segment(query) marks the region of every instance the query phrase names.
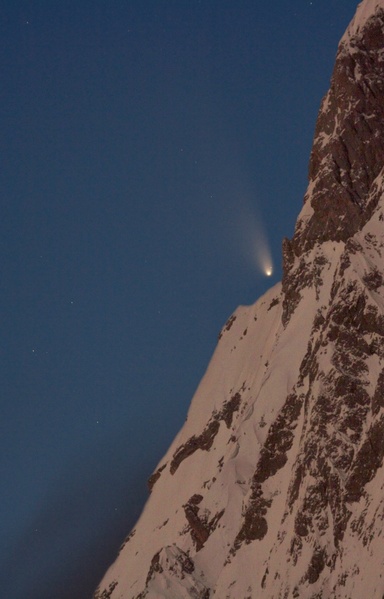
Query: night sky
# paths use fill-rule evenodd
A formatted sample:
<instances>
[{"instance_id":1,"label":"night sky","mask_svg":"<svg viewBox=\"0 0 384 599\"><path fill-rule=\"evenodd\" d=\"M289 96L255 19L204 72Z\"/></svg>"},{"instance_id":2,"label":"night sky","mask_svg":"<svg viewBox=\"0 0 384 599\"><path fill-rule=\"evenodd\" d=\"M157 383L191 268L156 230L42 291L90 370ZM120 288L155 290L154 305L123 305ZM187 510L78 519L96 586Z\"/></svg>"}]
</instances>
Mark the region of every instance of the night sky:
<instances>
[{"instance_id":1,"label":"night sky","mask_svg":"<svg viewBox=\"0 0 384 599\"><path fill-rule=\"evenodd\" d=\"M281 241L292 234L305 190L310 149L320 101L328 86L338 42L358 4L353 0L277 0L268 3L251 0L67 0L1 1L1 64L1 213L0 226L1 260L1 533L0 537L1 595L7 599L88 599L138 517L147 497L146 481L184 421L191 398L207 366L222 325L239 304L251 304L281 277ZM262 237L268 238L275 268L268 279L256 262Z\"/></svg>"}]
</instances>

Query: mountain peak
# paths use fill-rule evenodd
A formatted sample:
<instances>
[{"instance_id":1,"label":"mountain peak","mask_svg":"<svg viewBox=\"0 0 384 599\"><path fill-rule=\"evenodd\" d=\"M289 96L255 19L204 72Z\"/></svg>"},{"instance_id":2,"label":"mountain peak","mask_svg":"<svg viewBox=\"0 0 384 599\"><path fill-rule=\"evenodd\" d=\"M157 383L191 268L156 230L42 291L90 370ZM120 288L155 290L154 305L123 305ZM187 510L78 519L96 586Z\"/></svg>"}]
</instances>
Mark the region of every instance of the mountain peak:
<instances>
[{"instance_id":1,"label":"mountain peak","mask_svg":"<svg viewBox=\"0 0 384 599\"><path fill-rule=\"evenodd\" d=\"M363 0L358 6L354 17L341 40L341 43L348 43L356 37L362 34L362 31L369 20L376 15L374 14L380 10L384 10L384 0Z\"/></svg>"},{"instance_id":2,"label":"mountain peak","mask_svg":"<svg viewBox=\"0 0 384 599\"><path fill-rule=\"evenodd\" d=\"M384 58L382 51L384 44L384 0L365 0L358 8L356 15L339 45L336 62L331 81L331 86L322 103L316 126L309 168L309 184L304 200L304 206L299 216L292 244L295 255L300 255L316 243L328 240L345 241L359 229L369 218L378 200L373 184L383 168L384 150L384 103L377 100L384 96Z\"/></svg>"},{"instance_id":3,"label":"mountain peak","mask_svg":"<svg viewBox=\"0 0 384 599\"><path fill-rule=\"evenodd\" d=\"M292 241L284 241L284 279L250 307L239 307L224 325L214 355L192 401L186 422L150 480L151 496L140 519L95 594L95 599L201 599L218 598L299 599L382 597L384 593L382 539L384 512L384 228L384 0L367 0L360 5L355 18L339 46L331 86L321 105L310 162L308 188Z\"/></svg>"},{"instance_id":4,"label":"mountain peak","mask_svg":"<svg viewBox=\"0 0 384 599\"><path fill-rule=\"evenodd\" d=\"M284 274L283 279L285 321L297 304L300 288L304 285L303 270L311 271L313 260L312 249L326 242L345 242L353 237L370 219L381 197L382 189L384 156L384 57L382 49L384 45L384 0L366 0L359 5L356 14L339 45L330 87L322 102L317 121L309 166L309 184L304 199L304 204L298 218L292 240L284 240L283 249Z\"/></svg>"}]
</instances>

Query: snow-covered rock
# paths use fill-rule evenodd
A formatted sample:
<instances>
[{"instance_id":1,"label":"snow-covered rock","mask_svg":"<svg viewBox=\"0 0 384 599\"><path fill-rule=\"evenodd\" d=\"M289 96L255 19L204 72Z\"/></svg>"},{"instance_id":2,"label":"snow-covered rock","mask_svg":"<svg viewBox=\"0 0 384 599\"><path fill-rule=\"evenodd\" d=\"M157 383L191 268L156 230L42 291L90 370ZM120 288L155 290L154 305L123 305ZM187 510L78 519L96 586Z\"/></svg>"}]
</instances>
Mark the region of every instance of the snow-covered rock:
<instances>
[{"instance_id":1,"label":"snow-covered rock","mask_svg":"<svg viewBox=\"0 0 384 599\"><path fill-rule=\"evenodd\" d=\"M96 592L95 599L194 598L259 599L382 598L384 594L384 555L382 548L384 506L384 0L365 0L360 4L355 17L341 41L330 88L320 110L311 157L308 190L292 241L284 241L284 280L250 307L239 307L224 326L215 352L191 404L187 421L149 481L151 495L143 513Z\"/></svg>"}]
</instances>

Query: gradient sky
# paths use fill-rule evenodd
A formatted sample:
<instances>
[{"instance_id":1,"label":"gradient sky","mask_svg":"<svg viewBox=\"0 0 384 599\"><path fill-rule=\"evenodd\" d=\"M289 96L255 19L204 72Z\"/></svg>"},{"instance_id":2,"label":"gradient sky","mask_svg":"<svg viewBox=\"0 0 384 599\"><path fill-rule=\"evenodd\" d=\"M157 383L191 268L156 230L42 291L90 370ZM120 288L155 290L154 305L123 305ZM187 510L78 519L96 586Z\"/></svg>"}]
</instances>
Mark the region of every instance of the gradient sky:
<instances>
[{"instance_id":1,"label":"gradient sky","mask_svg":"<svg viewBox=\"0 0 384 599\"><path fill-rule=\"evenodd\" d=\"M252 303L281 276L281 241L292 234L305 190L308 160L318 108L329 82L338 42L358 4L353 0L274 0L113 0L103 1L1 0L0 5L1 51L1 220L1 479L2 528L0 537L1 593L7 599L88 599L140 513L147 496L146 481L184 421L190 401L214 349L220 328L238 305ZM275 268L272 278L265 277L252 255L252 246L268 238Z\"/></svg>"}]
</instances>

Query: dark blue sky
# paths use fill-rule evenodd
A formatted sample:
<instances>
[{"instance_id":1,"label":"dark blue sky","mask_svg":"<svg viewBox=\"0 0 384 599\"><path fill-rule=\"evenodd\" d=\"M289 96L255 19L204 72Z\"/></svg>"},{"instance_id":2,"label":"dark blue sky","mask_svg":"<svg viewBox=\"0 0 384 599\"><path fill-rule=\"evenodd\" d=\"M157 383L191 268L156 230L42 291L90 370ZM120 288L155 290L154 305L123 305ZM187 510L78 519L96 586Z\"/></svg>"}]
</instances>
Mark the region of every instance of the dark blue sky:
<instances>
[{"instance_id":1,"label":"dark blue sky","mask_svg":"<svg viewBox=\"0 0 384 599\"><path fill-rule=\"evenodd\" d=\"M1 484L2 525L0 547L2 597L9 599L88 599L114 556L119 545L134 524L147 497L146 481L182 424L192 396L213 351L220 328L237 305L252 303L281 276L281 240L292 233L306 185L307 166L317 111L328 86L338 41L357 7L354 0L277 0L263 3L250 0L21 1L0 1L1 65L1 287ZM245 222L262 217L274 260L274 274L269 280L256 268L244 248Z\"/></svg>"}]
</instances>

